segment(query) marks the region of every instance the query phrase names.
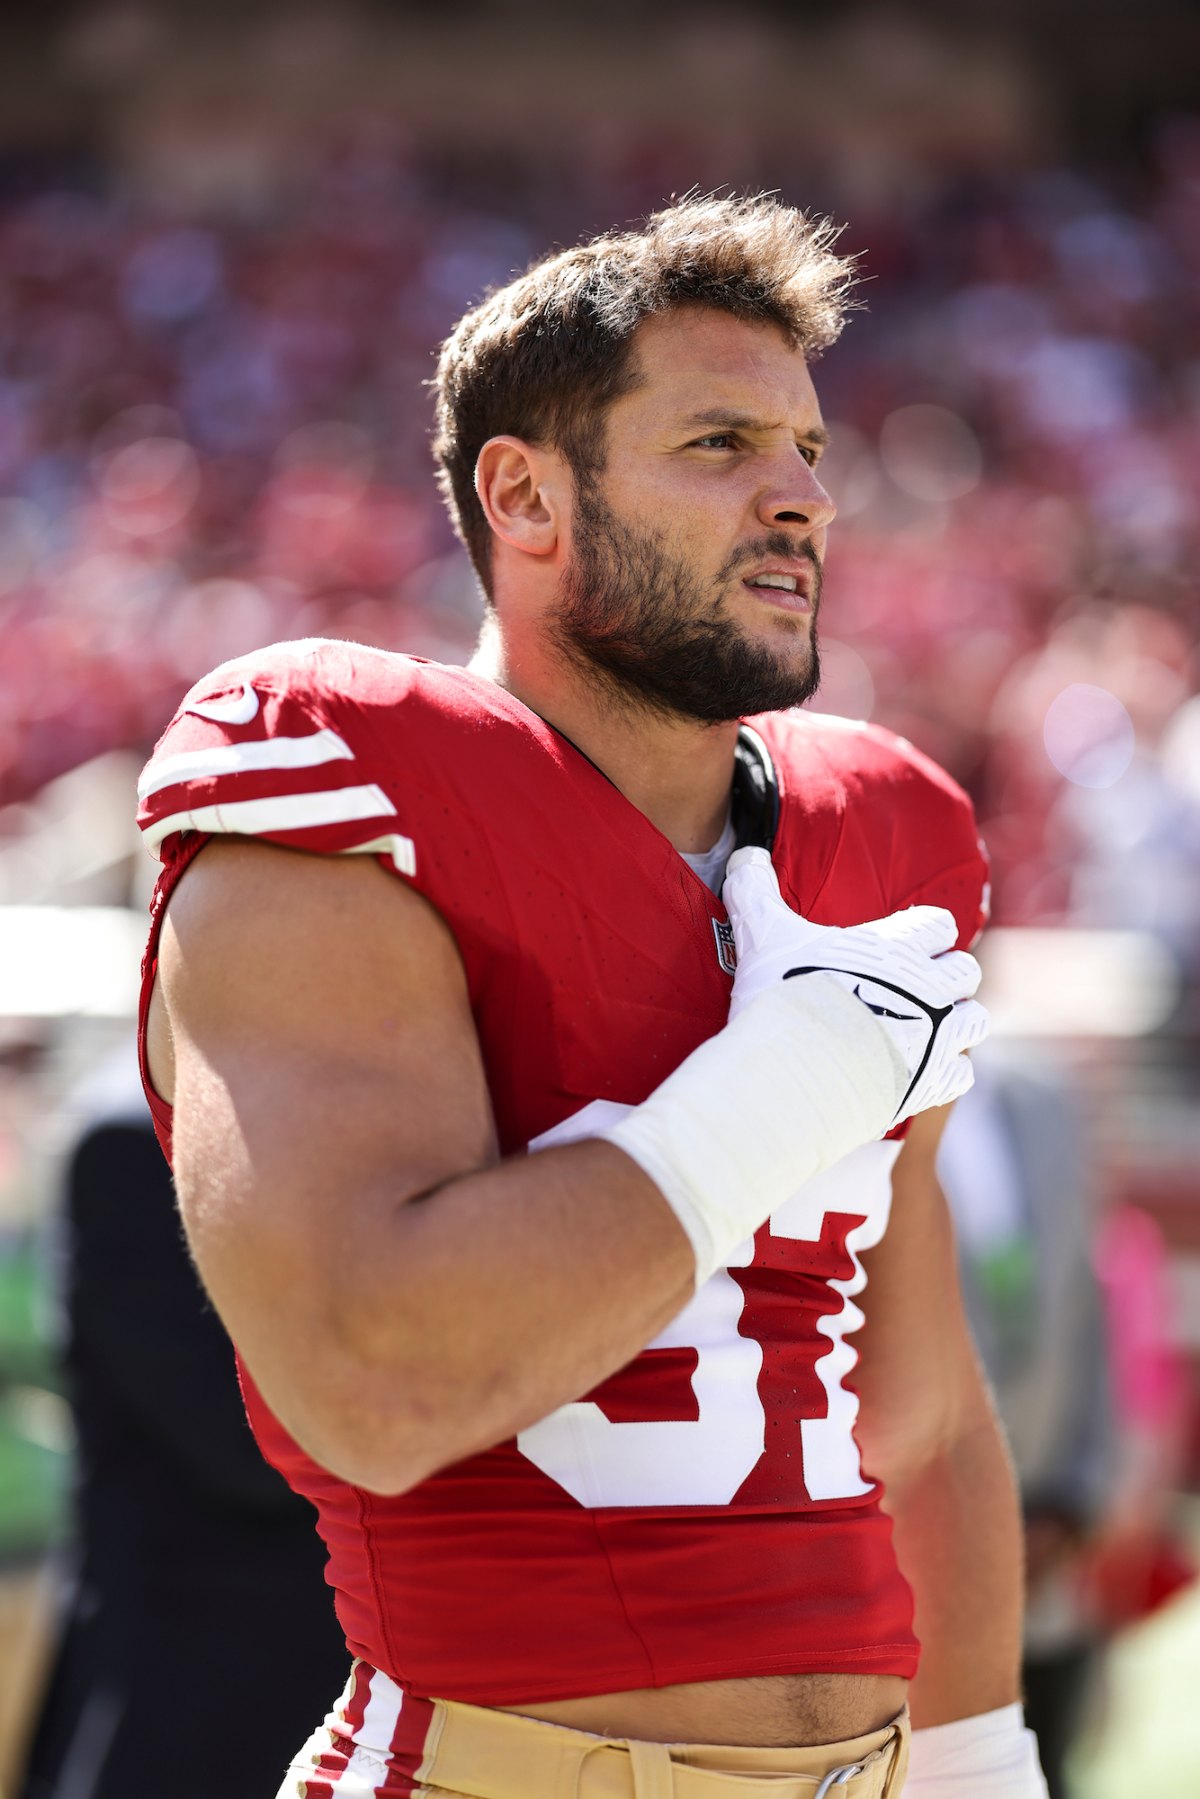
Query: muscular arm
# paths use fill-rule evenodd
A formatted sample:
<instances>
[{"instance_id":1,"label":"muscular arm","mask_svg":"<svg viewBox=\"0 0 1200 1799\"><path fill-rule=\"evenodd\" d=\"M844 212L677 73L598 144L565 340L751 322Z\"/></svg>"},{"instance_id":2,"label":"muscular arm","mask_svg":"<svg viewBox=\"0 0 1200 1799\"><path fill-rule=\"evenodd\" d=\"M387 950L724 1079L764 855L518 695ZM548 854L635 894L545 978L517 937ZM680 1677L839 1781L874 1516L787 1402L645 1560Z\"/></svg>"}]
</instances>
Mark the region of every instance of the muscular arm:
<instances>
[{"instance_id":1,"label":"muscular arm","mask_svg":"<svg viewBox=\"0 0 1200 1799\"><path fill-rule=\"evenodd\" d=\"M501 1162L461 963L448 930L427 903L369 858L323 859L252 842L217 840L204 848L172 897L163 931L151 1036L152 1078L175 1108L175 1179L192 1252L214 1303L269 1404L310 1455L350 1482L381 1491L402 1491L440 1466L508 1437L626 1363L689 1299L695 1268L687 1238L654 1183L616 1146L595 1140Z\"/></svg>"},{"instance_id":2,"label":"muscular arm","mask_svg":"<svg viewBox=\"0 0 1200 1799\"><path fill-rule=\"evenodd\" d=\"M884 1481L900 1566L914 1589L923 1660L910 1697L915 1726L935 1725L1005 1706L1018 1698L1021 1614L1022 1556L1019 1511L1012 1469L962 1310L949 1212L934 1173L936 1149L948 1110L915 1118L894 1170L892 1219L883 1242L868 1258L867 1322L860 1338L860 1439L865 1467Z\"/></svg>"}]
</instances>

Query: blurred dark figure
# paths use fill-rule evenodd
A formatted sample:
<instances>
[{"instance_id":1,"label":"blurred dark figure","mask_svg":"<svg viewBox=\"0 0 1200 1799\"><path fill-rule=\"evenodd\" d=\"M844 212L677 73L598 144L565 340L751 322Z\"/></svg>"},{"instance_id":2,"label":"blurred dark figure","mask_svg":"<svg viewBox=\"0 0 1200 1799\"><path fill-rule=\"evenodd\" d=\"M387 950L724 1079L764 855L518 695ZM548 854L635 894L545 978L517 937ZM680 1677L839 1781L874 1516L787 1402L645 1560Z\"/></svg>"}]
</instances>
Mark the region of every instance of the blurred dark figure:
<instances>
[{"instance_id":1,"label":"blurred dark figure","mask_svg":"<svg viewBox=\"0 0 1200 1799\"><path fill-rule=\"evenodd\" d=\"M1068 1082L1050 1063L1019 1065L994 1048L975 1057L977 1085L956 1107L943 1141L938 1170L955 1218L968 1313L1012 1448L1025 1514L1027 1563L1026 1624L1023 1677L1027 1723L1036 1734L1051 1799L1065 1799L1064 1761L1080 1726L1103 1634L1090 1591L1089 1559L1112 1507L1117 1467L1117 1429L1103 1298L1095 1267L1097 1195L1087 1129Z\"/></svg>"},{"instance_id":2,"label":"blurred dark figure","mask_svg":"<svg viewBox=\"0 0 1200 1799\"><path fill-rule=\"evenodd\" d=\"M309 1509L262 1460L244 1420L229 1340L202 1295L183 1243L168 1170L152 1132L131 1056L105 1081L67 1159L62 1227L68 1367L78 1438L74 1531L53 1665L17 1799L210 1799L216 1782L227 1799L255 1799L274 1791L287 1760L346 1676L347 1654L322 1574L324 1557Z\"/></svg>"}]
</instances>

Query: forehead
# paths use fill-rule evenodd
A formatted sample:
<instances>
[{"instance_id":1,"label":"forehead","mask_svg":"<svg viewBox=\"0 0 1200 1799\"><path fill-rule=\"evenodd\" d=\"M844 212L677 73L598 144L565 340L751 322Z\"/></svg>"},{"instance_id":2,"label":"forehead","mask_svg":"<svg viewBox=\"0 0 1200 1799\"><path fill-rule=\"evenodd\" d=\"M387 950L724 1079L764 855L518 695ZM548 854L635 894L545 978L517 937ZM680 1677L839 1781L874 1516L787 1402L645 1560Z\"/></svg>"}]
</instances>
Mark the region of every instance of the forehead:
<instances>
[{"instance_id":1,"label":"forehead","mask_svg":"<svg viewBox=\"0 0 1200 1799\"><path fill-rule=\"evenodd\" d=\"M707 307L690 306L648 318L636 330L633 349L642 382L618 404L632 415L651 412L662 418L682 416L723 406L796 427L820 421L819 405L804 352L792 348L782 330L772 323L742 320Z\"/></svg>"}]
</instances>

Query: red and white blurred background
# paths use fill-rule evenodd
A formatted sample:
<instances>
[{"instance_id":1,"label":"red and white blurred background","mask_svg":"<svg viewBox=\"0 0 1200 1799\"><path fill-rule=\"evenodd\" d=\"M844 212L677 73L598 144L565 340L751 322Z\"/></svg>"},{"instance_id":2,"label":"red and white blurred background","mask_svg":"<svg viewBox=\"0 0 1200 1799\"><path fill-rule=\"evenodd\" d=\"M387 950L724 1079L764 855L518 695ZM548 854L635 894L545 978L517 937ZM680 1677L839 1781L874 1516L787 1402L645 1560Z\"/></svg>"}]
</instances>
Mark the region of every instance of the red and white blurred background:
<instances>
[{"instance_id":1,"label":"red and white blurred background","mask_svg":"<svg viewBox=\"0 0 1200 1799\"><path fill-rule=\"evenodd\" d=\"M1082 1080L1103 1145L1104 1205L1133 1200L1154 1220L1169 1254L1168 1334L1184 1360L1200 1355L1200 603L1200 38L1192 9L1165 1L954 5L605 8L603 19L533 6L45 6L36 24L0 23L0 1262L35 1230L46 1198L45 1158L63 1092L127 1018L149 868L130 836L135 769L188 683L218 660L279 637L334 633L456 661L470 653L480 604L434 494L427 444L431 350L467 304L550 245L629 220L690 187L763 187L848 221L842 246L861 255L863 308L816 373L833 440L829 483L840 505L826 581L824 708L895 726L948 766L973 794L994 862L993 1004L1006 1034L1048 1042ZM1192 1398L1171 1478L1195 1490L1200 1449Z\"/></svg>"}]
</instances>

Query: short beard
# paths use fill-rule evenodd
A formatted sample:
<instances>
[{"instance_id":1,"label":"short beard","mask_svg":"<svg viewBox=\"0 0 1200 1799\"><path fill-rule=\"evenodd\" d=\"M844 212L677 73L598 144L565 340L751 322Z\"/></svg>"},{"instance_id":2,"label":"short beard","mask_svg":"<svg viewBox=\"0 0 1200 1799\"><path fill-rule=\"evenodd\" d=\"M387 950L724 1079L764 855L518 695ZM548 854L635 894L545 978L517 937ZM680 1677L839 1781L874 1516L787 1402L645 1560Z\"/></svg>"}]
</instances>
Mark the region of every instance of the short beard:
<instances>
[{"instance_id":1,"label":"short beard","mask_svg":"<svg viewBox=\"0 0 1200 1799\"><path fill-rule=\"evenodd\" d=\"M659 535L641 532L615 517L592 480L580 479L574 520L575 554L560 587L557 634L560 647L575 665L600 678L612 698L626 707L711 724L802 705L817 691L820 675L816 631L821 569L811 546L777 531L739 548L717 577L713 596L684 560L672 553ZM808 636L810 654L798 664L777 656L766 644L750 640L726 614L722 592L739 567L750 568L772 555L794 559L800 553L814 564L812 621L780 613L779 628Z\"/></svg>"}]
</instances>

